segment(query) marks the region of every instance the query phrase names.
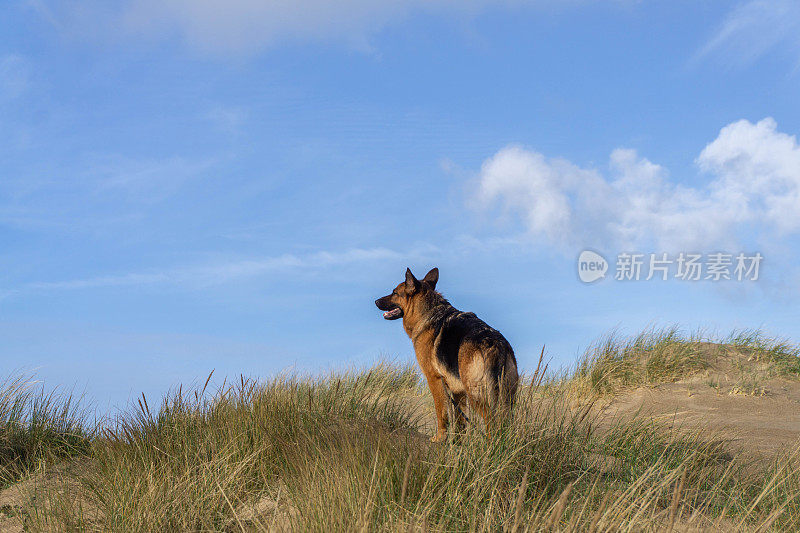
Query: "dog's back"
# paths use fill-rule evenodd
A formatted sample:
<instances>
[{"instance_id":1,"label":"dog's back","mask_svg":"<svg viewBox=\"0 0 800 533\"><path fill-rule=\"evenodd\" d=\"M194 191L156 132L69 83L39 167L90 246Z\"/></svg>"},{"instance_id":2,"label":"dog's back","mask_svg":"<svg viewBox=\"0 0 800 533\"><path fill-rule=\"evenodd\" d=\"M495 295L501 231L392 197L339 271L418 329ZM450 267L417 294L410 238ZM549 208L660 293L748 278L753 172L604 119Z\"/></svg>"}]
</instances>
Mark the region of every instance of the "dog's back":
<instances>
[{"instance_id":1,"label":"dog's back","mask_svg":"<svg viewBox=\"0 0 800 533\"><path fill-rule=\"evenodd\" d=\"M434 333L434 343L432 354L436 359L435 364L440 370L449 388L455 393L466 392L472 400L484 405L492 411L505 408L510 408L513 403L518 381L518 374L516 360L512 347L501 333L487 324L473 313L459 311L442 297L441 302L433 308L428 322Z\"/></svg>"}]
</instances>

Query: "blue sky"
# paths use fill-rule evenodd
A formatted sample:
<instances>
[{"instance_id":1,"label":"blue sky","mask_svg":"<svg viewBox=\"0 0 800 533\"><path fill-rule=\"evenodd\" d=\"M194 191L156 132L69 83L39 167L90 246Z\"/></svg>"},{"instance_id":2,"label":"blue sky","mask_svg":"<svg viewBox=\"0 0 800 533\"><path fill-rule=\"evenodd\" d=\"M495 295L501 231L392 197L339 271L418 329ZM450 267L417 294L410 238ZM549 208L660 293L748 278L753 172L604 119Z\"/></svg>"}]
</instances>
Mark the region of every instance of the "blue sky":
<instances>
[{"instance_id":1,"label":"blue sky","mask_svg":"<svg viewBox=\"0 0 800 533\"><path fill-rule=\"evenodd\" d=\"M531 367L544 344L555 365L569 365L589 342L615 327L631 333L649 324L677 323L726 333L734 327L760 327L799 340L797 237L800 230L800 105L800 8L795 2L539 1L232 1L136 0L121 1L11 0L0 14L0 355L3 374L32 370L49 385L85 390L101 410L122 406L142 391L156 397L174 385L202 382L213 368L216 376L268 376L284 369L317 372L388 358L411 362L413 351L399 324L383 322L372 302L400 281L407 265L421 276L433 265L441 269L440 290L458 307L475 311L509 337L523 367ZM576 256L589 247L612 261L618 252L761 252L765 258L758 282L602 281L588 285L577 280Z\"/></svg>"}]
</instances>

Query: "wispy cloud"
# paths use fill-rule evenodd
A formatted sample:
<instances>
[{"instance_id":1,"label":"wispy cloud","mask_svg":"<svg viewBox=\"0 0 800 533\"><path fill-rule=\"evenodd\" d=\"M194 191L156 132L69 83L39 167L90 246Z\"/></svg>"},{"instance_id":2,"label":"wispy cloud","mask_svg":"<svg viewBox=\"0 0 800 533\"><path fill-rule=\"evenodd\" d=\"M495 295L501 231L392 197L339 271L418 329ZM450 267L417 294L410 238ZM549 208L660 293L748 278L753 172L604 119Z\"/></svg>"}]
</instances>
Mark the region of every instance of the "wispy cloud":
<instances>
[{"instance_id":1,"label":"wispy cloud","mask_svg":"<svg viewBox=\"0 0 800 533\"><path fill-rule=\"evenodd\" d=\"M40 15L43 19L55 27L60 29L60 25L56 17L50 8L45 4L43 0L28 0L24 3Z\"/></svg>"},{"instance_id":2,"label":"wispy cloud","mask_svg":"<svg viewBox=\"0 0 800 533\"><path fill-rule=\"evenodd\" d=\"M417 259L435 252L435 248L430 246L422 246L413 250L401 252L385 248L356 248L340 251L320 251L302 255L290 254L254 259L235 260L208 264L184 266L171 268L67 280L34 282L0 291L0 297L9 297L36 292L92 289L97 288L142 286L163 284L177 286L199 287L218 285L241 279L288 271L310 272L351 265L369 264L381 261L408 259Z\"/></svg>"},{"instance_id":3,"label":"wispy cloud","mask_svg":"<svg viewBox=\"0 0 800 533\"><path fill-rule=\"evenodd\" d=\"M130 34L161 38L177 37L192 48L213 53L233 53L258 51L280 42L316 41L341 42L359 49L370 50L369 38L388 25L419 12L471 15L491 7L514 8L525 6L554 6L584 3L592 0L342 0L335 2L328 0L230 0L223 2L212 0L125 0L115 12L107 3L91 0L77 4L63 0L50 0L48 5L41 4L46 0L34 0L47 14L58 13L61 18L70 20L64 27L84 27L88 32L111 26ZM105 25L96 25L98 16L104 19Z\"/></svg>"},{"instance_id":4,"label":"wispy cloud","mask_svg":"<svg viewBox=\"0 0 800 533\"><path fill-rule=\"evenodd\" d=\"M128 200L147 203L156 202L174 194L185 182L207 170L216 162L212 159L193 160L178 156L159 159L137 159L117 155L93 156L86 166L90 169L86 174L89 181L88 185L93 188L96 194L111 194L122 192Z\"/></svg>"},{"instance_id":5,"label":"wispy cloud","mask_svg":"<svg viewBox=\"0 0 800 533\"><path fill-rule=\"evenodd\" d=\"M693 59L693 62L712 56L717 56L731 66L745 66L754 62L769 52L782 53L795 62L800 62L800 3L795 0L751 0L735 7L725 18L719 28L704 46L700 48Z\"/></svg>"},{"instance_id":6,"label":"wispy cloud","mask_svg":"<svg viewBox=\"0 0 800 533\"><path fill-rule=\"evenodd\" d=\"M248 117L247 111L244 108L218 105L205 112L204 118L216 126L220 130L229 135L238 135L241 131Z\"/></svg>"},{"instance_id":7,"label":"wispy cloud","mask_svg":"<svg viewBox=\"0 0 800 533\"><path fill-rule=\"evenodd\" d=\"M191 180L201 175L217 162L213 158L194 159L178 156L162 158L135 158L114 154L96 154L83 157L80 163L71 167L61 167L32 174L6 175L0 184L0 224L29 228L67 228L72 231L88 228L96 228L118 220L128 221L138 216L141 210L175 195Z\"/></svg>"},{"instance_id":8,"label":"wispy cloud","mask_svg":"<svg viewBox=\"0 0 800 533\"><path fill-rule=\"evenodd\" d=\"M693 249L705 250L740 245L743 235L752 234L763 241L800 233L800 148L795 137L778 131L775 120L767 117L756 124L743 120L724 126L717 138L704 148L697 159L698 169L714 178L704 187L687 187L672 181L667 170L628 149L615 149L610 156L610 177L595 169L585 169L563 159L550 159L539 153L516 145L504 148L484 163L480 173L477 197L483 207L499 205L501 214L521 221L534 238L566 250L589 246L630 248L650 244L666 251Z\"/></svg>"}]
</instances>

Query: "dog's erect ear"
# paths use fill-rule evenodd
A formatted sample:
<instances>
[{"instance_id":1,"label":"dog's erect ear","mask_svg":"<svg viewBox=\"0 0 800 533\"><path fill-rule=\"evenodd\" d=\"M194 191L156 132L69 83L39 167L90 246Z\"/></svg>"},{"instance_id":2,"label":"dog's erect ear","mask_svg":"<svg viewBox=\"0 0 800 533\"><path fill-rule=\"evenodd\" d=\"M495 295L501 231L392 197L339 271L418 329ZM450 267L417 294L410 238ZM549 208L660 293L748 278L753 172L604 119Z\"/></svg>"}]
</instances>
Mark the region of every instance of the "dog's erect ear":
<instances>
[{"instance_id":1,"label":"dog's erect ear","mask_svg":"<svg viewBox=\"0 0 800 533\"><path fill-rule=\"evenodd\" d=\"M420 282L415 278L413 274L410 270L410 268L407 268L405 278L405 288L408 293L412 293L418 289Z\"/></svg>"},{"instance_id":2,"label":"dog's erect ear","mask_svg":"<svg viewBox=\"0 0 800 533\"><path fill-rule=\"evenodd\" d=\"M422 281L427 282L433 290L435 288L439 278L439 272L438 268L434 267L426 274Z\"/></svg>"}]
</instances>

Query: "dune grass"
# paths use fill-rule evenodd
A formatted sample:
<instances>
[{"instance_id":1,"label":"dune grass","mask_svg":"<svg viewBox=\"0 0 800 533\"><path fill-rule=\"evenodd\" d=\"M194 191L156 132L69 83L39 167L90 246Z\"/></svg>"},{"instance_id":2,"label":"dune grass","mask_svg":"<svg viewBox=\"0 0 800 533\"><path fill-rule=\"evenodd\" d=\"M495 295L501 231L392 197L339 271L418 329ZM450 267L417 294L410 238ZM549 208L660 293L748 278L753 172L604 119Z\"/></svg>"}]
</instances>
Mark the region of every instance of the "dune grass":
<instances>
[{"instance_id":1,"label":"dune grass","mask_svg":"<svg viewBox=\"0 0 800 533\"><path fill-rule=\"evenodd\" d=\"M800 346L791 343L786 339L770 336L759 330L738 330L725 337L719 338L700 331L686 333L676 326L664 328L649 328L632 337L625 337L613 331L592 344L585 352L579 361L575 372L562 379L571 387L586 397L612 395L626 389L682 379L709 368L709 342L726 354L737 353L747 357L749 361L759 363L763 368L741 368L744 374L756 373L760 376L742 376L743 386L759 377L779 375L789 377L800 377Z\"/></svg>"},{"instance_id":2,"label":"dune grass","mask_svg":"<svg viewBox=\"0 0 800 533\"><path fill-rule=\"evenodd\" d=\"M768 364L775 375L800 376L800 346L792 343L787 339L778 337L772 337L759 330L751 329L733 331L723 342L727 346L743 351L755 361Z\"/></svg>"},{"instance_id":3,"label":"dune grass","mask_svg":"<svg viewBox=\"0 0 800 533\"><path fill-rule=\"evenodd\" d=\"M16 378L0 383L0 489L26 476L41 463L87 453L89 449L92 435L91 425L85 411L70 393L46 392L41 384L26 378Z\"/></svg>"},{"instance_id":4,"label":"dune grass","mask_svg":"<svg viewBox=\"0 0 800 533\"><path fill-rule=\"evenodd\" d=\"M580 360L575 374L568 379L574 384L580 384L585 391L600 394L613 394L623 389L647 384L674 380L704 369L708 366L708 362L701 355L699 345L703 337L699 332L685 336L677 326L663 329L651 328L629 338L625 338L615 331L603 337L588 348Z\"/></svg>"},{"instance_id":5,"label":"dune grass","mask_svg":"<svg viewBox=\"0 0 800 533\"><path fill-rule=\"evenodd\" d=\"M72 479L57 481L20 515L31 530L148 531L247 531L270 530L319 531L656 531L690 527L748 531L767 530L795 531L800 527L800 457L795 451L769 464L734 458L720 441L698 432L669 430L643 419L601 423L590 404L576 408L567 387L552 387L549 378L537 375L524 378L512 419L488 437L479 426L469 425L464 434L452 434L445 445L430 445L420 413L426 413L428 398L413 366L380 365L371 369L317 378L280 377L264 383L243 378L218 390L175 391L155 407L143 398L137 408L98 429L85 447L68 448L85 456L86 465ZM673 377L702 368L692 358L694 340L669 331L648 332L632 339L606 338L590 350L573 378L575 387L592 386L603 392Z\"/></svg>"}]
</instances>

